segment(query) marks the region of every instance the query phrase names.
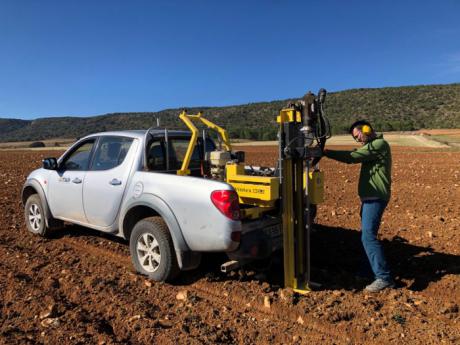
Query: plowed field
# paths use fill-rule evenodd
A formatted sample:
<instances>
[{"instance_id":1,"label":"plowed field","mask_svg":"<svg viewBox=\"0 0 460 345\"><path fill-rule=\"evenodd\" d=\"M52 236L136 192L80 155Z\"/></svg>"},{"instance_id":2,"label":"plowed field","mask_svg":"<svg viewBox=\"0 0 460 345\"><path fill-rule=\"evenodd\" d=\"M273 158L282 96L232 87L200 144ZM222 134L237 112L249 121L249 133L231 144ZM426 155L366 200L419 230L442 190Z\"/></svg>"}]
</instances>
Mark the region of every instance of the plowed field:
<instances>
[{"instance_id":1,"label":"plowed field","mask_svg":"<svg viewBox=\"0 0 460 345\"><path fill-rule=\"evenodd\" d=\"M219 255L207 255L198 270L186 273L173 285L151 282L134 272L130 262L128 246L124 241L80 227L68 225L47 240L28 233L24 224L20 193L23 182L30 171L40 166L41 159L57 152L0 151L0 344L140 344L145 343L168 344L251 344L255 343L350 344L370 343L451 344L460 343L460 152L394 148L393 153L393 196L385 214L380 232L386 252L398 284L397 288L374 294L363 292L364 283L354 279L362 253L359 228L359 201L356 194L359 167L323 160L321 164L326 174L326 202L320 206L312 242L313 280L321 284L321 288L305 296L298 296L280 287L282 265L276 256L270 269L264 273L249 271L222 275L217 268L226 258ZM273 165L277 155L276 147L246 147L247 162L259 165Z\"/></svg>"}]
</instances>

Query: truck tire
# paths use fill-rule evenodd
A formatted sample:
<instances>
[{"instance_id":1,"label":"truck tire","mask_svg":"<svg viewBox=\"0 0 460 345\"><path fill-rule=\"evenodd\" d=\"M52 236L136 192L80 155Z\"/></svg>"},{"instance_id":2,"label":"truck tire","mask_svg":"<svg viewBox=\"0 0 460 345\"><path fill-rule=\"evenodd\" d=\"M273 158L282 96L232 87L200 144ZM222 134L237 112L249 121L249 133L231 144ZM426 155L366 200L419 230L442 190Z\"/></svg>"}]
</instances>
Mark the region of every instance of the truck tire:
<instances>
[{"instance_id":1,"label":"truck tire","mask_svg":"<svg viewBox=\"0 0 460 345\"><path fill-rule=\"evenodd\" d=\"M34 234L37 234L43 237L47 237L50 233L50 229L46 223L46 215L40 198L38 194L31 194L27 200L25 205L24 212L26 226L28 231Z\"/></svg>"},{"instance_id":2,"label":"truck tire","mask_svg":"<svg viewBox=\"0 0 460 345\"><path fill-rule=\"evenodd\" d=\"M180 270L178 266L173 243L168 227L160 217L150 217L142 220L135 224L130 236L130 248L131 258L136 271L156 281L171 281L177 276Z\"/></svg>"}]
</instances>

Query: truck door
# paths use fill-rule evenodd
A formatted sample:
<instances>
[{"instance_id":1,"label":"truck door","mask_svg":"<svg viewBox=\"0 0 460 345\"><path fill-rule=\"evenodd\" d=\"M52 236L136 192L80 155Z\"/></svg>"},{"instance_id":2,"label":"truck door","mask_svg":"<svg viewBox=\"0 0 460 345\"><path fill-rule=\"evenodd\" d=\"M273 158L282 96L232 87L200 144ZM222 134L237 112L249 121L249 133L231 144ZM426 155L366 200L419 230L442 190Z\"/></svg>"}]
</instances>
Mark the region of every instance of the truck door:
<instances>
[{"instance_id":1,"label":"truck door","mask_svg":"<svg viewBox=\"0 0 460 345\"><path fill-rule=\"evenodd\" d=\"M129 177L137 150L138 140L131 138L120 136L101 136L98 142L90 168L85 177L83 188L83 203L86 216L90 224L100 226L107 227L111 225L115 222Z\"/></svg>"},{"instance_id":2,"label":"truck door","mask_svg":"<svg viewBox=\"0 0 460 345\"><path fill-rule=\"evenodd\" d=\"M97 138L91 138L80 143L74 148L61 160L57 171L50 171L49 179L48 196L49 205L52 212L55 217L73 221L86 222L82 198L83 184L89 165L93 148Z\"/></svg>"}]
</instances>

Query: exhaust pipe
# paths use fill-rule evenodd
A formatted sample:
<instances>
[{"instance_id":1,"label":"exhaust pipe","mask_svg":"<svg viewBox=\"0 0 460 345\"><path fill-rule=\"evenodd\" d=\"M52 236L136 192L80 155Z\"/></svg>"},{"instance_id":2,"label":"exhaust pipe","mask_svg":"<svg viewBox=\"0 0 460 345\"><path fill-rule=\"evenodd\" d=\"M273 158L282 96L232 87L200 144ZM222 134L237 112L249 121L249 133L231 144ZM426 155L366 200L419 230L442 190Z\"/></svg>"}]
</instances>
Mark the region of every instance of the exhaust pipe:
<instances>
[{"instance_id":1,"label":"exhaust pipe","mask_svg":"<svg viewBox=\"0 0 460 345\"><path fill-rule=\"evenodd\" d=\"M221 272L226 273L227 273L234 270L238 269L240 266L239 262L235 260L231 260L221 265Z\"/></svg>"}]
</instances>

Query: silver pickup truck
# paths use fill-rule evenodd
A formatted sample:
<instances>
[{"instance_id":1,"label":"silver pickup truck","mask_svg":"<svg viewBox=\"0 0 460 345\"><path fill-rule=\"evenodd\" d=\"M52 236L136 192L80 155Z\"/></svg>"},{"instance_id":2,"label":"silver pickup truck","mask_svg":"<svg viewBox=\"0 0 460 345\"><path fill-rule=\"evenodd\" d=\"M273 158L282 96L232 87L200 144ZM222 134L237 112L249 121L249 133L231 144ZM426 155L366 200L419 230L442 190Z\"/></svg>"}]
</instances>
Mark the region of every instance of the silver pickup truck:
<instances>
[{"instance_id":1,"label":"silver pickup truck","mask_svg":"<svg viewBox=\"0 0 460 345\"><path fill-rule=\"evenodd\" d=\"M167 281L172 279L182 270L194 269L199 265L202 252L226 252L231 259L242 260L266 257L281 246L279 217L266 215L258 220L240 221L238 195L230 184L214 180L202 178L201 163L206 152L215 150L215 143L209 138L199 138L189 166L191 176L180 176L175 173L180 167L190 140L190 132L153 129L148 131L123 131L92 134L77 141L59 159L48 158L43 161L43 167L32 172L25 182L22 193L27 228L30 232L43 236L67 222L114 234L128 240L133 264L138 272L158 281Z\"/></svg>"}]
</instances>

